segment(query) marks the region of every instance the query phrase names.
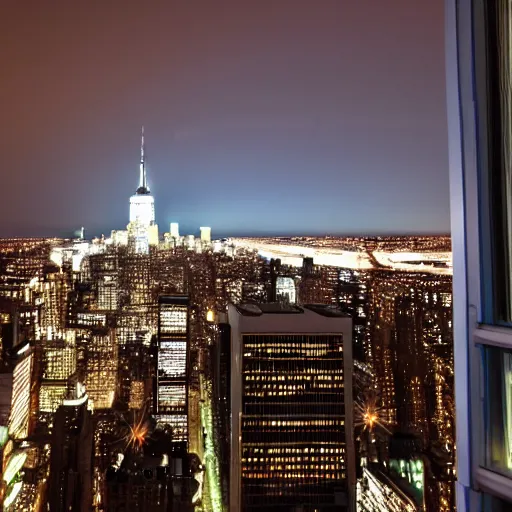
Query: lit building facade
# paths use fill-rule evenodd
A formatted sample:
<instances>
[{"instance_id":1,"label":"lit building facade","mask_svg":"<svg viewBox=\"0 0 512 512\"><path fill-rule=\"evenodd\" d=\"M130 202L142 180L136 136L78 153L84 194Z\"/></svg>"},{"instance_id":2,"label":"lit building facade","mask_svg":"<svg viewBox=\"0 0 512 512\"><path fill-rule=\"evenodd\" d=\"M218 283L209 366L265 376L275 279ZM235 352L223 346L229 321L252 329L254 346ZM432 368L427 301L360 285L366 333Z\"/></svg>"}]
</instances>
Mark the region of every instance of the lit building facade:
<instances>
[{"instance_id":1,"label":"lit building facade","mask_svg":"<svg viewBox=\"0 0 512 512\"><path fill-rule=\"evenodd\" d=\"M290 304L295 304L297 300L296 286L294 279L290 277L278 276L276 279L276 297L278 301L282 301L286 302Z\"/></svg>"},{"instance_id":2,"label":"lit building facade","mask_svg":"<svg viewBox=\"0 0 512 512\"><path fill-rule=\"evenodd\" d=\"M370 356L371 349L366 342L366 329L368 321L368 286L369 272L323 265L315 265L313 258L303 258L298 289L298 302L304 304L311 303L330 304L338 307L351 316L353 323L353 350L354 358L360 361L366 362Z\"/></svg>"},{"instance_id":3,"label":"lit building facade","mask_svg":"<svg viewBox=\"0 0 512 512\"><path fill-rule=\"evenodd\" d=\"M43 379L54 380L62 380L66 381L68 377L76 371L76 352L75 347L69 346L63 341L48 341L46 339L42 348L43 352L43 362L44 366L43 371Z\"/></svg>"},{"instance_id":4,"label":"lit building facade","mask_svg":"<svg viewBox=\"0 0 512 512\"><path fill-rule=\"evenodd\" d=\"M373 371L375 384L379 392L379 419L387 428L397 432L413 434L421 444L429 462L425 476L425 502L428 510L447 512L453 510L455 503L454 489L455 477L455 407L453 397L453 354L451 277L416 273L391 273L387 271L375 271L368 280L368 324L366 330L368 352L367 360Z\"/></svg>"},{"instance_id":5,"label":"lit building facade","mask_svg":"<svg viewBox=\"0 0 512 512\"><path fill-rule=\"evenodd\" d=\"M337 310L324 306L309 306L303 308L274 304L228 306L228 321L231 327L231 454L229 507L233 512L243 510L294 510L301 506L306 510L355 510L355 462L353 442L351 320Z\"/></svg>"},{"instance_id":6,"label":"lit building facade","mask_svg":"<svg viewBox=\"0 0 512 512\"><path fill-rule=\"evenodd\" d=\"M24 350L14 368L13 375L11 411L9 419L9 435L15 439L23 439L28 437L30 422L31 397L33 359L33 351L27 343L23 348Z\"/></svg>"},{"instance_id":7,"label":"lit building facade","mask_svg":"<svg viewBox=\"0 0 512 512\"><path fill-rule=\"evenodd\" d=\"M44 265L47 264L51 250L51 241L42 239L21 239L11 241L5 239L2 248L2 253L0 259L0 296L17 300L24 300L25 288L34 277L41 277Z\"/></svg>"},{"instance_id":8,"label":"lit building facade","mask_svg":"<svg viewBox=\"0 0 512 512\"><path fill-rule=\"evenodd\" d=\"M52 341L44 340L41 348L42 352L42 378L39 390L39 411L42 413L55 413L66 395L68 378L75 372L77 367L76 354L76 347L67 345L64 340L60 340Z\"/></svg>"},{"instance_id":9,"label":"lit building facade","mask_svg":"<svg viewBox=\"0 0 512 512\"><path fill-rule=\"evenodd\" d=\"M118 347L114 329L106 333L92 333L86 337L87 343L85 347L86 355L86 367L85 384L89 400L95 409L109 409L112 405L116 394L118 379Z\"/></svg>"},{"instance_id":10,"label":"lit building facade","mask_svg":"<svg viewBox=\"0 0 512 512\"><path fill-rule=\"evenodd\" d=\"M177 223L170 223L170 236L173 238L178 239L180 238L179 229L179 224Z\"/></svg>"},{"instance_id":11,"label":"lit building facade","mask_svg":"<svg viewBox=\"0 0 512 512\"><path fill-rule=\"evenodd\" d=\"M50 269L45 269L44 276L34 284L34 291L39 303L44 305L41 309L36 336L46 337L49 339L64 337L64 332L66 316L66 307L67 293L69 292L68 275L64 273L56 266L52 266Z\"/></svg>"},{"instance_id":12,"label":"lit building facade","mask_svg":"<svg viewBox=\"0 0 512 512\"><path fill-rule=\"evenodd\" d=\"M387 475L377 469L373 469L365 467L362 472L362 476L357 485L357 510L361 512L417 512L419 509L414 500L410 497Z\"/></svg>"},{"instance_id":13,"label":"lit building facade","mask_svg":"<svg viewBox=\"0 0 512 512\"><path fill-rule=\"evenodd\" d=\"M200 227L200 236L201 242L208 244L212 243L211 242L211 227Z\"/></svg>"},{"instance_id":14,"label":"lit building facade","mask_svg":"<svg viewBox=\"0 0 512 512\"><path fill-rule=\"evenodd\" d=\"M158 421L164 424L169 424L173 430L175 441L186 441L188 437L188 369L189 329L188 325L189 309L189 302L186 296L164 296L159 298L159 306L156 389L154 400L154 408Z\"/></svg>"}]
</instances>

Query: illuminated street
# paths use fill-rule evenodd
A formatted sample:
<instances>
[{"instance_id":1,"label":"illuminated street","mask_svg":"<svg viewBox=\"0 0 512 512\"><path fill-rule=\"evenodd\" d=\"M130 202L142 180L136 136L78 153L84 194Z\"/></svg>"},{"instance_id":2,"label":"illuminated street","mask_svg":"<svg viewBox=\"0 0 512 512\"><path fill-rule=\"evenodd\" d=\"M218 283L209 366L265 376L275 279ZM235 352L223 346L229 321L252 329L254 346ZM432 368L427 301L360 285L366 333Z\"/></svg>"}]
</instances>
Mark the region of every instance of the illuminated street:
<instances>
[{"instance_id":1,"label":"illuminated street","mask_svg":"<svg viewBox=\"0 0 512 512\"><path fill-rule=\"evenodd\" d=\"M201 388L203 396L201 407L201 422L202 428L205 433L204 465L206 466L206 473L208 492L203 494L203 500L209 503L204 503L204 510L210 512L223 512L222 504L219 463L216 456L213 441L213 425L211 395L211 385L205 384L207 380L202 378L201 381Z\"/></svg>"}]
</instances>

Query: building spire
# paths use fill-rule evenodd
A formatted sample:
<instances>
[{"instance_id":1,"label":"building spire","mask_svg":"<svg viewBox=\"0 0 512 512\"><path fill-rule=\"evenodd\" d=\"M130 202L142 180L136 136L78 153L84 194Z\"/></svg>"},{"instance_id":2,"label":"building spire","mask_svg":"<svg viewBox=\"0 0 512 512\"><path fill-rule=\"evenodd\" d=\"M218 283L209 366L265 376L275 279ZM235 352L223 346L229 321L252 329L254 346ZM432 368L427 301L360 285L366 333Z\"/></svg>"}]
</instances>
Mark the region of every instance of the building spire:
<instances>
[{"instance_id":1,"label":"building spire","mask_svg":"<svg viewBox=\"0 0 512 512\"><path fill-rule=\"evenodd\" d=\"M144 130L144 126L142 126L141 137L141 151L140 168L140 172L139 187L137 191L139 193L148 193L149 191L147 184L147 178L145 160L145 153Z\"/></svg>"}]
</instances>

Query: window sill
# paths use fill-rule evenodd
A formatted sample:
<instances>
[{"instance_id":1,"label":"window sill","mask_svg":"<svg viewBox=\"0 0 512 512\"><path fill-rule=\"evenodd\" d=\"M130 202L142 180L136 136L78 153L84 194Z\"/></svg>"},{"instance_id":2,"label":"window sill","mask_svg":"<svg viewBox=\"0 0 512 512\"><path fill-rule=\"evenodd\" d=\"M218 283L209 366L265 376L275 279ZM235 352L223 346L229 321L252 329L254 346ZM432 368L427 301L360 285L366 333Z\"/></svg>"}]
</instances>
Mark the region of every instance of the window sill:
<instances>
[{"instance_id":1,"label":"window sill","mask_svg":"<svg viewBox=\"0 0 512 512\"><path fill-rule=\"evenodd\" d=\"M479 325L474 332L474 340L475 344L487 345L499 347L512 350L512 328L483 325Z\"/></svg>"},{"instance_id":2,"label":"window sill","mask_svg":"<svg viewBox=\"0 0 512 512\"><path fill-rule=\"evenodd\" d=\"M479 467L476 472L476 480L479 489L487 493L509 502L512 502L512 475L510 478L482 467Z\"/></svg>"}]
</instances>

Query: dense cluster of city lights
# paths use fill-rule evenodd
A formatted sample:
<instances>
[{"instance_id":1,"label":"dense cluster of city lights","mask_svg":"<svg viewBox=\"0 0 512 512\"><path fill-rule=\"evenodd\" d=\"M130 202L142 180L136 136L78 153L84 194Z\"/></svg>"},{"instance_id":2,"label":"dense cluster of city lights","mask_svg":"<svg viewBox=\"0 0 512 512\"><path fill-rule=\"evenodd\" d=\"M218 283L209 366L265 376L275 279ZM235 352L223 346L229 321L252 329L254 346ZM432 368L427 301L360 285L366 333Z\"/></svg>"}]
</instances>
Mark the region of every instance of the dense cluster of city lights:
<instances>
[{"instance_id":1,"label":"dense cluster of city lights","mask_svg":"<svg viewBox=\"0 0 512 512\"><path fill-rule=\"evenodd\" d=\"M220 475L222 465L219 459L216 404L211 400L211 350L215 342L207 334L230 302L267 301L271 282L270 265L250 247L219 244L226 250L217 252L204 244L200 252L187 245L172 248L166 243L151 249L148 254L133 254L125 247L96 241L94 250L82 252L81 263L73 273L79 292L74 290L65 271L74 249L62 250L62 267L49 275L40 274L17 291L27 307L34 307L21 317L25 323L35 326L35 346L45 347L37 353L29 343L20 348L14 383L15 406L12 411L10 437L26 435L28 413L42 423L45 412L48 428L52 428L52 418L59 406L66 403L67 381L76 370L83 372L87 393L102 421L95 434L94 503L104 506L107 495L104 462L110 454L109 424L117 422L117 403L138 410L153 393L147 383L151 363L160 374L159 405L171 404L168 413L154 419L169 424L175 436L188 440L188 449L198 454L207 471L200 470L201 489L193 498L203 511L222 511L226 494ZM447 345L448 316L452 298L443 276L394 272L358 268L356 260L373 261L365 253L346 246L335 256L347 259L355 268L347 269L328 265L332 250L326 246L319 260L314 248L302 252L314 256L309 275L299 251L293 254L295 266L282 265L275 280L278 300L302 303L318 302L347 307L360 322L352 337L364 348L365 363L357 362L354 372L369 374L371 383L384 389L383 400L367 396L354 405L356 425L376 436L378 432L392 433L396 424L396 387L392 370L394 352L383 352L379 332L392 331L400 320L401 332L426 350ZM247 393L267 394L277 400L293 397L311 387L316 393L343 386L343 377L305 368L302 375L254 372L246 376ZM289 486L310 472L299 458L316 458L313 471L337 473L346 453L309 451L302 453L277 452L256 455L274 459L268 470L282 471ZM447 405L447 390L450 385L450 361L441 352L429 360L436 385L436 424L449 456L454 450L452 410ZM344 419L337 418L278 419L246 419L249 427L257 425L271 431L322 428L344 428ZM150 440L150 426L143 418L140 414L124 431L124 449L139 452ZM416 375L408 377L408 415L423 428L426 423L421 381ZM326 354L310 344L306 347L289 342L265 347L266 356L279 356L284 349L299 359L314 360ZM185 275L191 304L176 312L163 308L159 317L155 297L184 292ZM40 388L28 387L29 380L41 367L42 377ZM161 338L153 364L148 354L159 332ZM415 261L415 255L404 253L394 262ZM262 347L247 345L249 357L255 356ZM269 492L278 492L275 483L268 483ZM414 330L416 325L425 326L420 336ZM416 257L429 258L427 250ZM19 506L19 498L13 497L13 506ZM441 483L449 490L450 481ZM286 242L274 246L290 247Z\"/></svg>"}]
</instances>

